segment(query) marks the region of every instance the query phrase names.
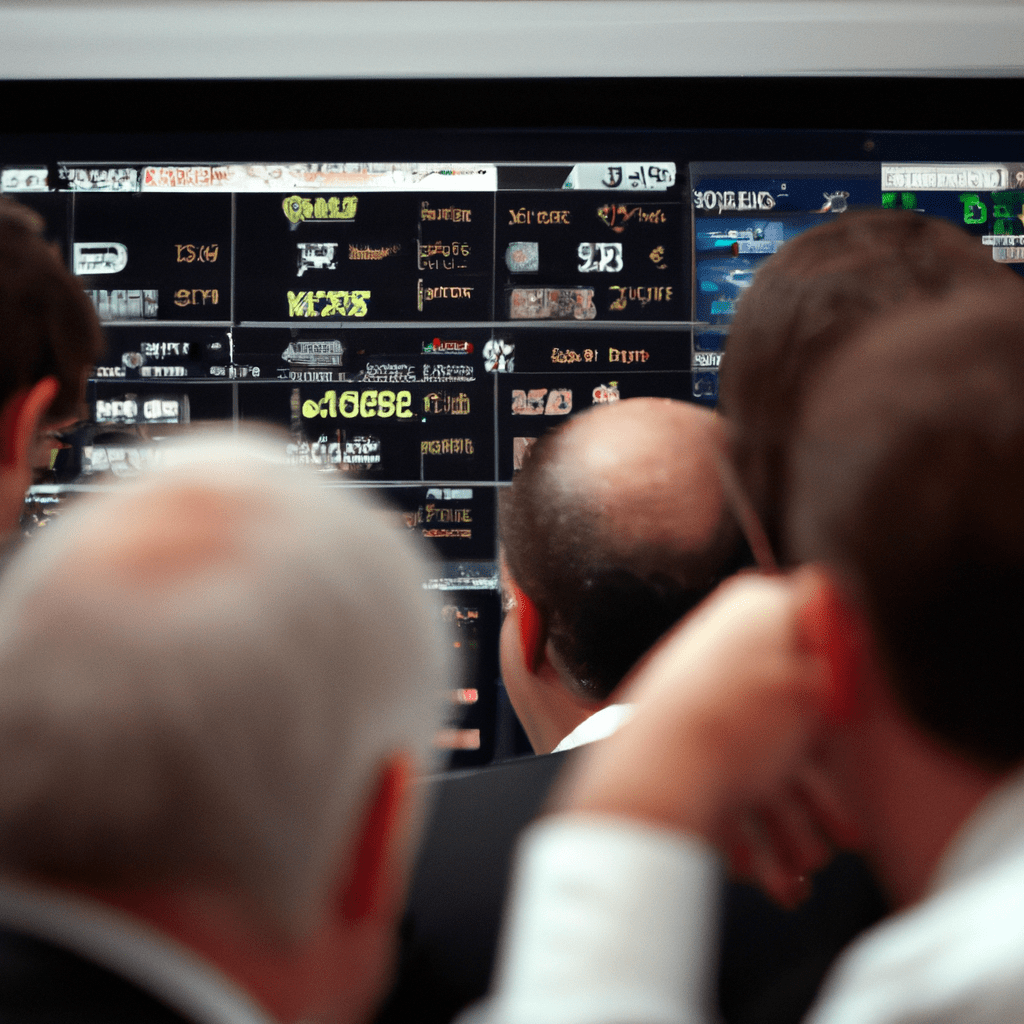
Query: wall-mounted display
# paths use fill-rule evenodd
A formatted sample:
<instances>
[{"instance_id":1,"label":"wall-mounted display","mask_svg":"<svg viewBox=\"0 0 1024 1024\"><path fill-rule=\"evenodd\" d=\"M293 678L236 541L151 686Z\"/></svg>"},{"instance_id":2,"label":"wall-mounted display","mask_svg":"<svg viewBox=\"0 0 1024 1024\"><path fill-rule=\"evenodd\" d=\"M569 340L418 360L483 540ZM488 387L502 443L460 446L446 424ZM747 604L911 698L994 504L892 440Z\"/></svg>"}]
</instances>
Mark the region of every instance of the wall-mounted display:
<instances>
[{"instance_id":1,"label":"wall-mounted display","mask_svg":"<svg viewBox=\"0 0 1024 1024\"><path fill-rule=\"evenodd\" d=\"M691 129L684 124L697 97L729 123L740 116L723 83L662 83L631 108L617 80L594 86L619 119L606 129L595 112L575 114L568 82L546 108L535 84L475 83L504 127L428 131L442 85L409 84L410 112L393 132L386 115L378 128L285 130L265 117L251 137L216 127L190 136L167 129L167 91L135 83L150 116L137 134L116 134L96 112L89 131L0 130L0 191L40 211L104 324L109 348L87 384L88 418L55 445L50 469L28 498L28 520L44 525L75 492L140 472L160 459L165 441L207 420L273 424L280 432L282 458L316 466L326 486L369 487L438 555L437 575L424 584L446 593L444 620L470 676L453 691L452 729L444 741L455 764L481 763L499 752L497 503L531 445L545 431L595 406L640 395L714 403L732 315L760 265L798 232L852 210L879 207L924 211L964 226L1000 262L1024 269L1024 164L1010 162L1009 133L875 134L827 126L821 132ZM316 108L326 115L347 85L318 83ZM210 83L210 97L239 101L241 85ZM505 126L514 98L522 125L535 108L543 127ZM852 82L816 89L839 100L858 91ZM306 94L297 82L274 87L292 101ZM784 95L807 100L809 82L797 82ZM96 111L113 108L94 85Z\"/></svg>"}]
</instances>

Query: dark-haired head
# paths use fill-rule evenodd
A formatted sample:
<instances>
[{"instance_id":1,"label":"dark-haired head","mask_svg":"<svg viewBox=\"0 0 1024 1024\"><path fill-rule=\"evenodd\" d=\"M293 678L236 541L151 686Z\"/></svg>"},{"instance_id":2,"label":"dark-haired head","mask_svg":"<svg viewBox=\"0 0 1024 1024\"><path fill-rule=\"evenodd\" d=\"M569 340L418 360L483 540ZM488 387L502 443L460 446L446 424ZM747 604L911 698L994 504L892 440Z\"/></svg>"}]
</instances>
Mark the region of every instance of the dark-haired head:
<instances>
[{"instance_id":1,"label":"dark-haired head","mask_svg":"<svg viewBox=\"0 0 1024 1024\"><path fill-rule=\"evenodd\" d=\"M781 531L782 497L786 491L785 449L808 377L832 354L869 323L906 302L942 296L969 281L996 286L1013 272L995 263L979 241L949 223L908 211L847 212L790 240L761 267L737 307L721 369L720 408L731 424L734 462L744 486L780 559L792 560Z\"/></svg>"},{"instance_id":2,"label":"dark-haired head","mask_svg":"<svg viewBox=\"0 0 1024 1024\"><path fill-rule=\"evenodd\" d=\"M785 540L796 559L820 561L831 567L866 615L894 693L913 719L940 741L988 768L1005 768L1024 760L1024 659L1020 650L1024 629L1024 282L1010 278L998 288L969 286L937 300L913 303L854 338L817 369L796 417L790 456Z\"/></svg>"},{"instance_id":3,"label":"dark-haired head","mask_svg":"<svg viewBox=\"0 0 1024 1024\"><path fill-rule=\"evenodd\" d=\"M79 280L70 273L55 246L43 239L43 221L33 210L0 196L0 409L14 396L47 377L56 378L58 390L47 412L47 422L57 422L80 417L85 374L103 353L104 343L97 316Z\"/></svg>"}]
</instances>

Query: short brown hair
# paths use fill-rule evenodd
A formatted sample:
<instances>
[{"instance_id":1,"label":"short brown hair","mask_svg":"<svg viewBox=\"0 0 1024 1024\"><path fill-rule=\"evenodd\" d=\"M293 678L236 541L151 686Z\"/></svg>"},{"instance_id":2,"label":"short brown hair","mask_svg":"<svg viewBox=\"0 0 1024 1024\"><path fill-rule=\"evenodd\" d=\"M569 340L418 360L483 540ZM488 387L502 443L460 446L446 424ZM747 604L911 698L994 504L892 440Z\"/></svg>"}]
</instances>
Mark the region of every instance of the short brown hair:
<instances>
[{"instance_id":1,"label":"short brown hair","mask_svg":"<svg viewBox=\"0 0 1024 1024\"><path fill-rule=\"evenodd\" d=\"M0 196L0 409L16 393L30 387L45 377L54 376L61 387L48 412L48 419L55 421L80 416L82 383L85 373L98 359L106 346L96 314L79 280L68 270L55 247L42 238L43 221L33 210Z\"/></svg>"},{"instance_id":2,"label":"short brown hair","mask_svg":"<svg viewBox=\"0 0 1024 1024\"><path fill-rule=\"evenodd\" d=\"M722 361L719 407L733 427L735 467L781 561L789 560L781 533L782 504L786 489L784 452L808 375L868 322L906 301L943 295L968 279L998 283L1013 273L995 262L979 241L947 222L911 212L878 210L843 214L788 241L757 272L753 282L739 302Z\"/></svg>"},{"instance_id":3,"label":"short brown hair","mask_svg":"<svg viewBox=\"0 0 1024 1024\"><path fill-rule=\"evenodd\" d=\"M944 743L988 767L1005 768L1024 759L1024 469L1024 283L1010 277L998 289L975 287L937 301L911 304L853 339L810 380L791 447L786 539L795 557L829 564L865 612L896 697L915 720Z\"/></svg>"}]
</instances>

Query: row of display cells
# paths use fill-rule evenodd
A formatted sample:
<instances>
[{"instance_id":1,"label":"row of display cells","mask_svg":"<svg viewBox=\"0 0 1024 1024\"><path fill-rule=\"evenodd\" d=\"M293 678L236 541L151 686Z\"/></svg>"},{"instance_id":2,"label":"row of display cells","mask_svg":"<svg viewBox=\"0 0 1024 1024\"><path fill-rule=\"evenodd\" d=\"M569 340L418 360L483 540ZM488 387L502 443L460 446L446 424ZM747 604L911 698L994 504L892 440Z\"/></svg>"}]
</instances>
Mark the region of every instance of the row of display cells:
<instances>
[{"instance_id":1,"label":"row of display cells","mask_svg":"<svg viewBox=\"0 0 1024 1024\"><path fill-rule=\"evenodd\" d=\"M31 198L57 237L68 239L70 263L84 277L102 320L194 320L262 323L342 321L684 321L689 319L689 269L683 254L685 206L662 195L623 202L623 196L586 192L471 193L265 194L51 194Z\"/></svg>"},{"instance_id":2,"label":"row of display cells","mask_svg":"<svg viewBox=\"0 0 1024 1024\"><path fill-rule=\"evenodd\" d=\"M408 381L313 383L241 381L235 387L199 382L96 380L89 385L90 421L66 439L69 446L64 458L55 462L55 483L95 482L107 474L133 473L158 456L160 443L200 421L258 421L280 427L282 451L292 461L313 463L339 481L509 481L529 444L556 423L591 406L635 395L687 399L690 386L689 372L636 372L611 380L590 372L548 372L488 376L443 384Z\"/></svg>"},{"instance_id":3,"label":"row of display cells","mask_svg":"<svg viewBox=\"0 0 1024 1024\"><path fill-rule=\"evenodd\" d=\"M678 370L687 365L690 349L689 331L633 331L525 329L511 325L497 330L473 328L341 329L166 327L107 325L107 351L94 373L98 379L116 378L125 381L161 379L239 379L280 380L301 383L332 383L370 381L441 383L476 380L494 373L582 370L614 376L637 371Z\"/></svg>"}]
</instances>

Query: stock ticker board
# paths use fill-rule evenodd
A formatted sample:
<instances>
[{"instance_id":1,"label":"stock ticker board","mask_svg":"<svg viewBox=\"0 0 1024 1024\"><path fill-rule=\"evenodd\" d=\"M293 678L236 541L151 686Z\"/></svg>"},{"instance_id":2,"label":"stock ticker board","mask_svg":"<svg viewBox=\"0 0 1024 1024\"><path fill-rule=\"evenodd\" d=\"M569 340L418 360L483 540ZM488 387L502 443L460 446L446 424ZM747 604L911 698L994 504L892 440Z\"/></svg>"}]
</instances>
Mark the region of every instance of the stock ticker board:
<instances>
[{"instance_id":1,"label":"stock ticker board","mask_svg":"<svg viewBox=\"0 0 1024 1024\"><path fill-rule=\"evenodd\" d=\"M30 493L29 512L41 523L76 489L139 472L159 458L162 442L199 421L268 422L281 426L284 457L319 467L326 484L349 483L371 488L390 503L402 523L435 547L443 569L427 584L449 594L444 611L471 678L452 700L464 713L448 744L479 760L490 759L497 636L496 497L535 438L567 417L598 404L635 396L660 396L715 404L719 369L735 304L762 262L799 231L852 209L888 207L933 213L963 226L1002 263L1024 264L1024 165L1003 163L679 163L669 160L610 164L169 164L56 162L0 167L0 191L40 211L95 304L110 346L88 384L89 417L55 451L49 479Z\"/></svg>"}]
</instances>

